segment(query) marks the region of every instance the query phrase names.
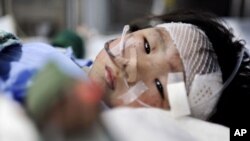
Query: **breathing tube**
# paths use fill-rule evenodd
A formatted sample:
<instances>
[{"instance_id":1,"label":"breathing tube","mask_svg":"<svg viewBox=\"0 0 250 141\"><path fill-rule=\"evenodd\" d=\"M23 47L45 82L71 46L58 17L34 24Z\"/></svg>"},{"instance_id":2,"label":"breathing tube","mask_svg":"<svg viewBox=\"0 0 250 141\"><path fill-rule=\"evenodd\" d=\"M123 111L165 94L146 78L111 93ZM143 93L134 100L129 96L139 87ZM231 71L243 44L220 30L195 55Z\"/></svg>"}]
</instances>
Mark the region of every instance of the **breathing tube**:
<instances>
[{"instance_id":1,"label":"breathing tube","mask_svg":"<svg viewBox=\"0 0 250 141\"><path fill-rule=\"evenodd\" d=\"M129 51L129 58L125 58L124 56L125 42L125 37L127 33L129 30L129 25L125 25L122 34L120 41L116 46L111 49L109 47L106 43L105 48L105 49L111 60L117 67L117 68L121 70L124 83L125 87L126 85L127 90L125 93L118 97L118 99L122 100L125 105L127 105L131 103L136 101L137 102L141 105L145 107L151 107L151 106L138 99L148 88L143 81L137 81L135 85L131 86L129 86L129 82L131 83L136 81L137 79L137 52L135 47L126 47Z\"/></svg>"}]
</instances>

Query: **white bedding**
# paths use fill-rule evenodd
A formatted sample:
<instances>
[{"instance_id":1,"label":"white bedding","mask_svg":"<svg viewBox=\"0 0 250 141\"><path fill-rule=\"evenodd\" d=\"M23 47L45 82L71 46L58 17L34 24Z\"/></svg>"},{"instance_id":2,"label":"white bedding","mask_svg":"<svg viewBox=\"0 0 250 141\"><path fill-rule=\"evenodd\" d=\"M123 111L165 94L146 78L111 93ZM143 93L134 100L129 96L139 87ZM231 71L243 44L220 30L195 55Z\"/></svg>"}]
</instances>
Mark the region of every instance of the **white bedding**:
<instances>
[{"instance_id":1,"label":"white bedding","mask_svg":"<svg viewBox=\"0 0 250 141\"><path fill-rule=\"evenodd\" d=\"M174 141L209 141L229 141L229 128L220 125L214 124L189 117L184 117L177 119L172 118L170 112L164 110L152 108L139 108L135 109L129 108L118 108L112 110L106 111L102 113L102 119L107 128L114 138L118 141L167 141L165 140Z\"/></svg>"}]
</instances>

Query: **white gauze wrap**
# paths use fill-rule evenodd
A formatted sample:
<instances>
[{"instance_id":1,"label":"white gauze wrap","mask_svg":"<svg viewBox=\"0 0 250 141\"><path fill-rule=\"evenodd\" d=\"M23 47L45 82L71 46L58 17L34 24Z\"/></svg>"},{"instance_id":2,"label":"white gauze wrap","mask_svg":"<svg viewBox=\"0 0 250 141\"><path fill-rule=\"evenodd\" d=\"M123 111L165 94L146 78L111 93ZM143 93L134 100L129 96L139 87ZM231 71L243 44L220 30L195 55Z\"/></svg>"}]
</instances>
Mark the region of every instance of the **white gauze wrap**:
<instances>
[{"instance_id":1,"label":"white gauze wrap","mask_svg":"<svg viewBox=\"0 0 250 141\"><path fill-rule=\"evenodd\" d=\"M196 26L191 24L181 23L166 23L156 26L158 27L162 27L168 32L172 39L180 55L181 59L183 63L185 76L185 83L188 95L189 104L191 109L191 115L197 118L205 120L210 116L213 111L216 104L220 96L219 90L221 89L223 85L222 80L220 67L218 63L217 57L214 51L211 43L205 33ZM173 101L170 98L169 101Z\"/></svg>"}]
</instances>

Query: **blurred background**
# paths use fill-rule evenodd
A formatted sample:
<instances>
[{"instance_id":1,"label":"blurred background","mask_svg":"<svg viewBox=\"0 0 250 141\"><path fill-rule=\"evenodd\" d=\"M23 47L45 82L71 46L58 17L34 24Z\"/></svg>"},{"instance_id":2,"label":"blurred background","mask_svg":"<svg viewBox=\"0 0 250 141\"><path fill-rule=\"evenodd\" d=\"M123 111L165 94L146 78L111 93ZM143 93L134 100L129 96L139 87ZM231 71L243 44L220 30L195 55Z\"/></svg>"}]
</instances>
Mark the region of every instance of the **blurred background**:
<instances>
[{"instance_id":1,"label":"blurred background","mask_svg":"<svg viewBox=\"0 0 250 141\"><path fill-rule=\"evenodd\" d=\"M5 79L0 78L0 141L7 141L2 139L7 137L8 141L42 141L40 134L45 138L52 138L48 141L60 141L65 136L60 136L60 132L69 125L76 126L85 126L85 131L81 133L85 140L92 141L88 138L98 139L103 141L108 140L112 140L112 135L129 140L158 140L161 138L169 136L171 141L175 135L180 140L185 138L186 134L182 131L187 130L188 139L193 135L210 140L215 139L213 135L219 135L219 137L224 137L224 131L230 131L225 128L213 128L205 124L190 121L177 123L184 127L179 129L177 125L170 120L165 122L165 113L161 114L157 110L153 115L150 111L144 115L145 119L139 121L140 113L132 113L132 118L127 118L120 120L119 116L127 115L127 113L114 113L108 116L102 121L97 119L100 115L99 103L101 99L102 91L93 83L74 82L70 75L81 78L82 71L71 62L66 60L58 55L52 56L50 50L46 51L39 56L39 50L33 46L47 50L48 46L35 44L27 45L25 52L21 52L19 45L13 47L4 53L2 43L0 46L0 76ZM64 53L79 66L90 66L98 53L104 46L107 41L121 35L124 25L141 18L152 15L159 15L180 9L185 10L199 10L211 12L226 20L229 26L233 28L237 38L246 39L247 45L250 40L250 0L0 0L0 29L15 34L21 39L23 43L38 42L43 42L52 45ZM42 65L42 61L49 59L48 54L55 58L56 62L60 62L60 68L55 65L51 64L45 66L45 71L36 74L37 69L41 69ZM31 116L32 112L39 118L38 124L45 124L42 130L33 126L33 121L29 119L37 120ZM21 103L25 103L23 107L19 107L12 102L5 102L2 95L12 98ZM39 76L36 83L32 80L34 75ZM1 33L0 38L3 42L5 39ZM23 110L28 110L27 118ZM94 128L89 130L93 123ZM33 94L25 94L29 92L30 90ZM32 103L30 107L28 100ZM68 75L63 73L68 71ZM8 44L4 46L12 46ZM58 123L58 127L54 125ZM137 128L133 128L135 124ZM157 134L149 134L154 132ZM29 140L25 138L33 138Z\"/></svg>"},{"instance_id":2,"label":"blurred background","mask_svg":"<svg viewBox=\"0 0 250 141\"><path fill-rule=\"evenodd\" d=\"M0 0L0 29L6 30L15 34L25 42L36 41L40 41L49 43L53 43L60 34L67 29L79 36L83 42L82 47L86 50L80 50L86 54L81 57L85 58L94 59L97 53L103 46L104 42L111 38L120 34L124 25L134 20L150 15L158 15L179 9L187 9L209 11L223 18L234 28L237 35L248 40L250 39L250 0Z\"/></svg>"}]
</instances>

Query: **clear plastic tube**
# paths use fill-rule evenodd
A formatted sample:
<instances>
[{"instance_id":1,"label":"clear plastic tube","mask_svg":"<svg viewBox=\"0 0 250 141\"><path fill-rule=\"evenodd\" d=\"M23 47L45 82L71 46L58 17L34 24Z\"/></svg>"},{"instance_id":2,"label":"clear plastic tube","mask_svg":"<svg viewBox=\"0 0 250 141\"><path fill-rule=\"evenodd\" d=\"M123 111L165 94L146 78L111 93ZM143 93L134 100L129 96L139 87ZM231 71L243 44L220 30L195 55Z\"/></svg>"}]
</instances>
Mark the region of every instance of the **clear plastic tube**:
<instances>
[{"instance_id":1,"label":"clear plastic tube","mask_svg":"<svg viewBox=\"0 0 250 141\"><path fill-rule=\"evenodd\" d=\"M231 74L222 86L218 89L213 92L210 97L203 100L203 101L192 106L191 105L191 109L195 110L194 113L195 114L194 116L196 116L201 119L205 120L209 118L212 114L214 112L214 108L216 104L220 97L221 93L225 90L235 77L240 67L241 62L242 62L245 50L243 48L242 51L241 50L240 55L236 65L234 69ZM196 115L195 113L199 110L198 115ZM207 74L210 75L212 74ZM201 80L204 81L206 80Z\"/></svg>"}]
</instances>

